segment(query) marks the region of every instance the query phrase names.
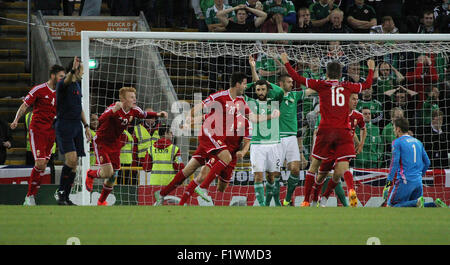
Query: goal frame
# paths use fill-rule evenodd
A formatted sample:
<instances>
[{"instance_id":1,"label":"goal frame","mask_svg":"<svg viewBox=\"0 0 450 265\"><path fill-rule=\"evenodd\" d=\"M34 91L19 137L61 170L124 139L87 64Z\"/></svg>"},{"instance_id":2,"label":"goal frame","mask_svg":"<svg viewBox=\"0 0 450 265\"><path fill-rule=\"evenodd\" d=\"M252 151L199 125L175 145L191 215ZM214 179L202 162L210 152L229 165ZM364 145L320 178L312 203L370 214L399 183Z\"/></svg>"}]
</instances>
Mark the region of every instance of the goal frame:
<instances>
[{"instance_id":1,"label":"goal frame","mask_svg":"<svg viewBox=\"0 0 450 265\"><path fill-rule=\"evenodd\" d=\"M261 40L262 41L278 41L282 40L299 41L368 41L372 42L381 41L417 41L421 42L428 41L450 41L450 34L353 34L309 33L278 33L274 34L262 33L238 33L180 32L135 32L89 31L81 31L81 60L85 63L85 67L90 58L89 53L89 44L91 39L98 38L125 39L161 39L184 40L205 40L228 41L238 40L247 41ZM83 74L82 83L82 108L85 114L88 124L90 122L89 79L89 69L85 68L86 69ZM81 174L82 182L81 205L90 205L89 199L90 195L85 186L86 174L90 164L88 155L81 158ZM83 142L85 150L90 150L90 143Z\"/></svg>"}]
</instances>

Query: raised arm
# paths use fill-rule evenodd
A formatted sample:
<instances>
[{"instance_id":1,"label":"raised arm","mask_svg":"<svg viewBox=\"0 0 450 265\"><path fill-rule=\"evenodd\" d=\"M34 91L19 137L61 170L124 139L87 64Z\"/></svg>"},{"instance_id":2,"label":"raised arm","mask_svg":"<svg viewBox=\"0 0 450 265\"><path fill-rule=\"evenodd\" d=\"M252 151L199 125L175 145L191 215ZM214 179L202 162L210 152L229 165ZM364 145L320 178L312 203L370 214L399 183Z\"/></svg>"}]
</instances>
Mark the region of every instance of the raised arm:
<instances>
[{"instance_id":1,"label":"raised arm","mask_svg":"<svg viewBox=\"0 0 450 265\"><path fill-rule=\"evenodd\" d=\"M261 10L255 9L257 8L252 8L245 5L245 9L250 12L257 16L254 22L255 27L257 28L262 25L265 21L267 17L267 13Z\"/></svg>"}]
</instances>

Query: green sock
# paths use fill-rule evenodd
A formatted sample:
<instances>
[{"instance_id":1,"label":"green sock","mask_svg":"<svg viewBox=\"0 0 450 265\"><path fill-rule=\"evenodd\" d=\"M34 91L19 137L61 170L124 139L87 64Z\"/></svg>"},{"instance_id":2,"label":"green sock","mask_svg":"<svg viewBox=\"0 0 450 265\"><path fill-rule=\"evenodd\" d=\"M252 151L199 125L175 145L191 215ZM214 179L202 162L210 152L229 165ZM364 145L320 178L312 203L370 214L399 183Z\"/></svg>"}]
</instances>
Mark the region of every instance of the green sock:
<instances>
[{"instance_id":1,"label":"green sock","mask_svg":"<svg viewBox=\"0 0 450 265\"><path fill-rule=\"evenodd\" d=\"M322 189L320 194L322 194L326 191L328 183L331 178L327 177L326 178L322 186Z\"/></svg>"},{"instance_id":2,"label":"green sock","mask_svg":"<svg viewBox=\"0 0 450 265\"><path fill-rule=\"evenodd\" d=\"M278 176L274 181L273 193L274 203L275 201L275 206L281 206L280 197L280 179Z\"/></svg>"},{"instance_id":3,"label":"green sock","mask_svg":"<svg viewBox=\"0 0 450 265\"><path fill-rule=\"evenodd\" d=\"M287 191L285 199L286 201L290 202L293 194L298 184L299 180L299 176L290 175L290 176L287 182Z\"/></svg>"},{"instance_id":4,"label":"green sock","mask_svg":"<svg viewBox=\"0 0 450 265\"><path fill-rule=\"evenodd\" d=\"M341 182L339 182L335 188L335 190L334 191L339 200L345 208L346 206L347 208L348 204L347 199L345 195L345 192L342 186Z\"/></svg>"},{"instance_id":5,"label":"green sock","mask_svg":"<svg viewBox=\"0 0 450 265\"><path fill-rule=\"evenodd\" d=\"M273 192L274 184L272 184L268 182L266 182L266 193L265 204L266 206L270 206L270 202L271 202L273 196Z\"/></svg>"},{"instance_id":6,"label":"green sock","mask_svg":"<svg viewBox=\"0 0 450 265\"><path fill-rule=\"evenodd\" d=\"M264 199L264 187L262 183L260 182L255 182L254 185L255 192L256 198L258 201L260 206L265 206Z\"/></svg>"}]
</instances>

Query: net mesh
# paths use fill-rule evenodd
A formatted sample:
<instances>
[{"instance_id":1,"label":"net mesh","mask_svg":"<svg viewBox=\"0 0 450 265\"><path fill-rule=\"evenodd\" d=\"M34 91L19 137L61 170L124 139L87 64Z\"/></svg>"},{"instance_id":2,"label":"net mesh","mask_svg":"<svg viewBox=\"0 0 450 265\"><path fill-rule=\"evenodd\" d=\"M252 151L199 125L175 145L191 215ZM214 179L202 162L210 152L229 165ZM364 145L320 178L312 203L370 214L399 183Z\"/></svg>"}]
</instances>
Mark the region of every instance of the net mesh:
<instances>
[{"instance_id":1,"label":"net mesh","mask_svg":"<svg viewBox=\"0 0 450 265\"><path fill-rule=\"evenodd\" d=\"M336 60L343 64L343 79L355 82L364 81L368 71L366 61L373 58L376 62L376 77L370 90L360 95L357 110L364 114L364 109L370 110L370 117L367 121L368 134L362 152L351 163L360 206L376 206L380 204L383 188L391 159L391 143L394 138L391 121L394 116L403 115L409 120L412 134L423 142L432 162L431 168L424 179L424 194L427 202L438 197L450 204L449 187L445 187L448 171L448 154L450 150L447 144L449 95L448 60L449 42L375 42L247 41L209 41L157 39L112 39L100 38L90 40L89 57L97 61L98 67L90 70L89 90L90 112L100 116L109 105L119 100L118 91L122 86L134 86L137 90L137 105L143 109L151 108L155 111L169 111L169 120L146 121L151 124L160 122L170 124L175 135L174 144L179 147L183 162L187 164L198 144L194 129L187 135L180 132L178 124L183 120L182 114L200 100L215 92L229 88L229 78L234 71L245 72L251 80L251 72L248 60L251 55L256 61L257 71L260 77L274 83L285 70L278 57L281 53L286 51L292 65L298 73L308 78L325 79L325 68L328 62ZM109 203L149 205L154 203L153 192L161 189L161 185L150 185L151 173L142 169L142 159L138 157L139 141L135 128L145 121L136 120L128 130L134 139L134 150L132 162L122 164L123 169L112 194L108 198ZM213 201L208 203L195 196L187 203L197 205L257 205L253 184L254 180L248 154L237 165L230 184L224 192L217 192L214 182L208 191ZM303 146L299 148L308 162L311 151L319 101L317 96L312 96L299 103L298 135ZM294 205L299 205L303 198L303 180L305 167L300 174L300 181L293 198ZM181 185L165 199L167 204L178 203L185 186ZM284 199L286 192L286 183L290 173L282 167L280 198ZM101 183L97 182L91 199L94 204L101 190ZM343 205L336 197L330 197L328 205ZM247 90L247 96L254 97L253 91ZM302 89L298 84L294 84L294 90Z\"/></svg>"}]
</instances>

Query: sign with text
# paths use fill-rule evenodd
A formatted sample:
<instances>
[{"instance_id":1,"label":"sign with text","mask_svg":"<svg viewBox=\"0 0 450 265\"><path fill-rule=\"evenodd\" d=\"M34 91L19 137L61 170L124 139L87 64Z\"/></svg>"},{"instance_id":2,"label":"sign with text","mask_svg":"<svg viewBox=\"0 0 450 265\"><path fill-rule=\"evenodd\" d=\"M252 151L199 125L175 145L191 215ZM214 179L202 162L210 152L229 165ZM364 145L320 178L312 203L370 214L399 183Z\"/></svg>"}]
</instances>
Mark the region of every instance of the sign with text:
<instances>
[{"instance_id":1,"label":"sign with text","mask_svg":"<svg viewBox=\"0 0 450 265\"><path fill-rule=\"evenodd\" d=\"M49 32L53 40L81 40L81 31L136 31L138 25L137 21L133 20L91 20L48 20L47 25L49 28Z\"/></svg>"}]
</instances>

